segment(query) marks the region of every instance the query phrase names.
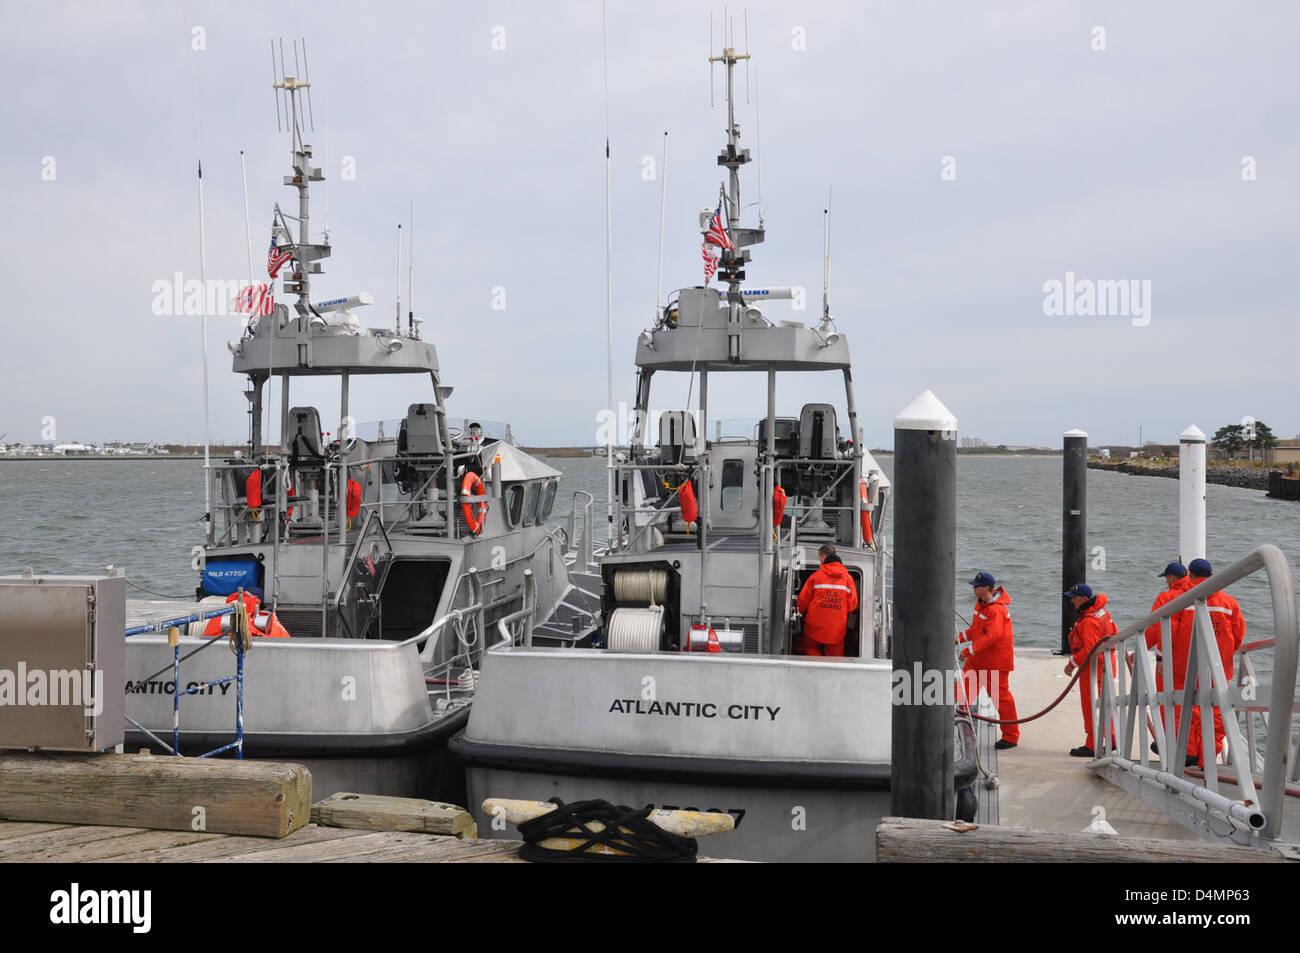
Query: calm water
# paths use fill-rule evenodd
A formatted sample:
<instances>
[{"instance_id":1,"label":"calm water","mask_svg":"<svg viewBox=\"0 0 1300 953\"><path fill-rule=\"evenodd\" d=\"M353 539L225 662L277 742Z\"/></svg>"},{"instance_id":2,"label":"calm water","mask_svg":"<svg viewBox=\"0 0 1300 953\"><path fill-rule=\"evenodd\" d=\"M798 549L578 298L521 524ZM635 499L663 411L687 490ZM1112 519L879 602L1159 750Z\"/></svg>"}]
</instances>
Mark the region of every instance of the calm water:
<instances>
[{"instance_id":1,"label":"calm water","mask_svg":"<svg viewBox=\"0 0 1300 953\"><path fill-rule=\"evenodd\" d=\"M45 573L98 573L108 564L122 565L133 581L172 597L189 598L198 578L190 568L190 549L202 539L202 464L195 461L50 461L0 461L0 574L11 574L28 565ZM958 457L958 610L968 617L971 599L966 582L978 569L993 572L1011 595L1017 645L1055 646L1059 640L1060 592L1061 460L1054 457ZM1112 612L1120 626L1145 614L1164 582L1155 575L1177 551L1177 481L1091 470L1088 475L1088 546L1104 548L1105 569L1089 569L1089 582L1109 595ZM1260 491L1210 485L1208 489L1208 536L1211 561L1225 566L1260 543L1272 542L1286 551L1295 572L1300 563L1300 503L1270 500ZM564 521L573 489L586 489L597 497L602 518L606 483L603 457L550 460L565 474L552 521ZM1249 635L1271 633L1271 612L1262 576L1232 587L1246 614ZM881 465L892 475L892 458L884 457Z\"/></svg>"}]
</instances>

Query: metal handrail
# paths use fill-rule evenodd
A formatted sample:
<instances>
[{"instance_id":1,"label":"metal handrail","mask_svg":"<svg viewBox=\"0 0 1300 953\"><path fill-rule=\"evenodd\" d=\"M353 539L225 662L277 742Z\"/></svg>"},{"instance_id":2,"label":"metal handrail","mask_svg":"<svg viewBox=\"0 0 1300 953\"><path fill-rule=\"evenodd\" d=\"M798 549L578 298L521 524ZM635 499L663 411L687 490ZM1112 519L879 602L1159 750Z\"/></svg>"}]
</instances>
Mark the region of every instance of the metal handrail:
<instances>
[{"instance_id":1,"label":"metal handrail","mask_svg":"<svg viewBox=\"0 0 1300 953\"><path fill-rule=\"evenodd\" d=\"M1087 675L1095 685L1099 675L1129 640L1139 640L1131 655L1135 668L1131 690L1127 685L1128 665L1118 666L1118 680L1107 672L1095 711L1097 754L1092 766L1118 783L1128 777L1155 782L1169 791L1193 799L1221 812L1237 831L1222 836L1235 841L1251 843L1256 835L1273 840L1280 834L1287 765L1300 751L1291 752L1291 725L1300 643L1292 575L1284 553L1275 545L1263 545L1102 642L1095 653ZM1263 779L1257 794L1253 771L1257 759L1242 735L1205 599L1262 569L1267 573L1274 618L1274 668L1265 745ZM1222 711L1229 758L1234 768L1240 798L1229 798L1218 792L1218 773L1209 754L1214 748L1212 718L1201 717L1206 767L1204 787L1183 778L1191 716L1181 717L1174 743L1166 736L1174 721L1175 696L1183 709L1217 707ZM1171 678L1165 688L1157 693L1145 639L1146 628L1160 624L1162 654L1172 670L1170 619L1189 607L1195 614L1185 685L1181 691L1174 689ZM1148 717L1162 763L1172 771L1149 768L1146 732ZM1138 732L1138 763L1118 753L1111 745L1112 733L1126 752L1131 752L1135 728Z\"/></svg>"}]
</instances>

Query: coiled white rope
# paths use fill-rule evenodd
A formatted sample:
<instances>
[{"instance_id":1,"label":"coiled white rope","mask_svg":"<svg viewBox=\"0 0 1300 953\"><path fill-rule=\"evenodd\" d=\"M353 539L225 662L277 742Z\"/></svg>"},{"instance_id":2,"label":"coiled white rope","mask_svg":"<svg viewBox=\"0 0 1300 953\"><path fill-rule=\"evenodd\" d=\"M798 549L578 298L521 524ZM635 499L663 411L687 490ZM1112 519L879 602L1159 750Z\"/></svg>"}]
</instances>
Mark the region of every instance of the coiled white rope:
<instances>
[{"instance_id":1,"label":"coiled white rope","mask_svg":"<svg viewBox=\"0 0 1300 953\"><path fill-rule=\"evenodd\" d=\"M614 599L619 602L645 602L661 604L667 601L668 573L666 568L657 567L648 569L621 570L614 573Z\"/></svg>"},{"instance_id":2,"label":"coiled white rope","mask_svg":"<svg viewBox=\"0 0 1300 953\"><path fill-rule=\"evenodd\" d=\"M607 646L609 651L617 653L653 653L658 651L663 623L663 606L652 606L648 608L618 608L611 615L607 633Z\"/></svg>"}]
</instances>

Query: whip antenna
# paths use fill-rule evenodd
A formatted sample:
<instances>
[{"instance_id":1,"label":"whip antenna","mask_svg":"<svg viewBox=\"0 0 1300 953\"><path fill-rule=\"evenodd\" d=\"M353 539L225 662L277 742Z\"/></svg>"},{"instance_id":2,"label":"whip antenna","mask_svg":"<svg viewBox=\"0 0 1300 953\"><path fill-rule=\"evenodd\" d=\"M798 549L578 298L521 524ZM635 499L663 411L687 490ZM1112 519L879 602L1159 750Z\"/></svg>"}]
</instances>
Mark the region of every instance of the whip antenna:
<instances>
[{"instance_id":1,"label":"whip antenna","mask_svg":"<svg viewBox=\"0 0 1300 953\"><path fill-rule=\"evenodd\" d=\"M662 296L662 278L664 239L666 199L666 190L668 143L668 131L664 131L663 158L661 168L661 208L659 236L658 268L656 290L656 319L660 317Z\"/></svg>"},{"instance_id":2,"label":"whip antenna","mask_svg":"<svg viewBox=\"0 0 1300 953\"><path fill-rule=\"evenodd\" d=\"M607 34L607 2L602 1L602 46L605 129L606 228L607 285L606 304L607 342L607 406L611 419L614 413L613 363L614 357L612 311L612 200L608 78ZM615 488L615 479L613 454L614 438L612 419L607 424L607 518L609 543L613 545L615 530L613 515L613 504Z\"/></svg>"}]
</instances>

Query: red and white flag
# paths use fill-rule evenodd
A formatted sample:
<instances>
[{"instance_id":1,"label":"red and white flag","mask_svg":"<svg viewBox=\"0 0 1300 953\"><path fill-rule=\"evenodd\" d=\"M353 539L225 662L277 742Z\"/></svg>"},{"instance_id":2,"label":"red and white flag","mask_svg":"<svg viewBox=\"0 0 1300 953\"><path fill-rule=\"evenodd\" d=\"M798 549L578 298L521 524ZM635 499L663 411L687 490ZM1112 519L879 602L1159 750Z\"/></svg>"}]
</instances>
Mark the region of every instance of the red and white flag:
<instances>
[{"instance_id":1,"label":"red and white flag","mask_svg":"<svg viewBox=\"0 0 1300 953\"><path fill-rule=\"evenodd\" d=\"M278 243L277 229L273 222L267 262L267 269L269 277L273 279L277 277L280 270L293 256L291 250L282 250Z\"/></svg>"},{"instance_id":2,"label":"red and white flag","mask_svg":"<svg viewBox=\"0 0 1300 953\"><path fill-rule=\"evenodd\" d=\"M704 266L706 285L710 282L717 269L720 253L715 245L711 244L706 237L702 245L702 257L704 262Z\"/></svg>"},{"instance_id":3,"label":"red and white flag","mask_svg":"<svg viewBox=\"0 0 1300 953\"><path fill-rule=\"evenodd\" d=\"M725 249L730 250L734 249L734 244L727 234L725 222L721 215L721 202L718 207L710 223L705 239L706 241Z\"/></svg>"},{"instance_id":4,"label":"red and white flag","mask_svg":"<svg viewBox=\"0 0 1300 953\"><path fill-rule=\"evenodd\" d=\"M248 314L252 316L272 315L274 307L274 297L271 285L264 283L245 285L232 300L231 307L232 313Z\"/></svg>"}]
</instances>

